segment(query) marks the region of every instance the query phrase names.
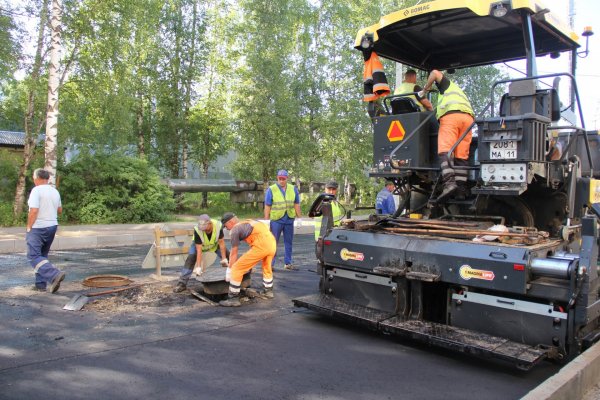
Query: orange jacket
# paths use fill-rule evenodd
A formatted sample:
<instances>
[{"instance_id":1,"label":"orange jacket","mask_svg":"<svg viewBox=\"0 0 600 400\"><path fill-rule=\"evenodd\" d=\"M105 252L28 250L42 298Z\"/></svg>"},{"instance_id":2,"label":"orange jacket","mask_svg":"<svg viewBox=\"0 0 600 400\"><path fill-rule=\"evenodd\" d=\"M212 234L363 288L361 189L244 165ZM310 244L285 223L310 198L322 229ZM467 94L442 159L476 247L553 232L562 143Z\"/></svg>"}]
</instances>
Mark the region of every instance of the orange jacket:
<instances>
[{"instance_id":1,"label":"orange jacket","mask_svg":"<svg viewBox=\"0 0 600 400\"><path fill-rule=\"evenodd\" d=\"M365 61L363 74L364 92L364 96L363 100L368 102L377 100L377 98L389 95L391 93L383 67L376 53L372 51L369 59Z\"/></svg>"}]
</instances>

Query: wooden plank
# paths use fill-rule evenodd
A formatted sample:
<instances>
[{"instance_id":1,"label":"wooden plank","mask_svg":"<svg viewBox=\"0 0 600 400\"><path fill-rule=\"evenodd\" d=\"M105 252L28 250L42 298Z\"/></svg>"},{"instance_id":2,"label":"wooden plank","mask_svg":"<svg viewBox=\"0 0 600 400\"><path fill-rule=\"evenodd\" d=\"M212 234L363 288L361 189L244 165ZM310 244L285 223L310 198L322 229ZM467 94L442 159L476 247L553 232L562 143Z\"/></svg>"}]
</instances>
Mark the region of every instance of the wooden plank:
<instances>
[{"instance_id":1,"label":"wooden plank","mask_svg":"<svg viewBox=\"0 0 600 400\"><path fill-rule=\"evenodd\" d=\"M165 237L186 236L191 236L195 230L191 229L178 229L180 230L166 231L160 231L157 233L157 237L160 238Z\"/></svg>"}]
</instances>

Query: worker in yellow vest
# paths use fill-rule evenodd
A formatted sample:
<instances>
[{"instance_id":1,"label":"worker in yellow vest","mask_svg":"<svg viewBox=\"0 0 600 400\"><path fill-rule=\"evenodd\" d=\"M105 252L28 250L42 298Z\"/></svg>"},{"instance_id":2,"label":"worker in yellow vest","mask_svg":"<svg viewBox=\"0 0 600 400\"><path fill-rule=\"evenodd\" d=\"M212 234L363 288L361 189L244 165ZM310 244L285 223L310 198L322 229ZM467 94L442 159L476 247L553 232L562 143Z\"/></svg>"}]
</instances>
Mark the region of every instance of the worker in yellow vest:
<instances>
[{"instance_id":1,"label":"worker in yellow vest","mask_svg":"<svg viewBox=\"0 0 600 400\"><path fill-rule=\"evenodd\" d=\"M333 226L338 226L341 224L341 220L344 214L343 208L336 199L331 202L332 213L333 219ZM329 194L335 197L337 194L338 187L338 183L334 181L329 181L325 187L325 194ZM319 238L322 222L322 217L314 217L315 229L315 242Z\"/></svg>"},{"instance_id":2,"label":"worker in yellow vest","mask_svg":"<svg viewBox=\"0 0 600 400\"><path fill-rule=\"evenodd\" d=\"M211 219L208 214L203 214L198 217L198 224L194 227L193 242L191 245L177 284L173 290L176 294L182 292L187 289L187 284L194 270L199 269L202 273L208 266L205 260L210 257L204 255L210 252L216 253L221 259L220 264L224 267L228 266L229 251L226 247L224 239L223 225L219 220ZM216 258L213 255L212 260Z\"/></svg>"},{"instance_id":3,"label":"worker in yellow vest","mask_svg":"<svg viewBox=\"0 0 600 400\"><path fill-rule=\"evenodd\" d=\"M430 90L434 82L439 90L436 117L439 121L438 144L438 154L440 158L443 183L443 191L437 198L437 203L443 203L451 196L464 199L468 191L467 187L469 150L472 138L471 129L454 150L454 168L448 154L460 136L474 123L474 114L471 104L461 88L438 70L432 70L420 96L424 97L425 93Z\"/></svg>"},{"instance_id":4,"label":"worker in yellow vest","mask_svg":"<svg viewBox=\"0 0 600 400\"><path fill-rule=\"evenodd\" d=\"M277 172L277 183L272 185L266 190L264 206L264 218L270 220L270 229L277 242L283 232L285 254L284 257L284 270L295 270L296 268L292 263L292 248L294 229L294 220L301 217L300 202L300 198L298 190L295 186L288 183L288 172L282 169ZM271 265L274 266L275 262L275 257Z\"/></svg>"},{"instance_id":5,"label":"worker in yellow vest","mask_svg":"<svg viewBox=\"0 0 600 400\"><path fill-rule=\"evenodd\" d=\"M420 111L426 111L424 110L432 111L433 109L431 102L425 97L420 96L417 94L423 90L417 83L417 75L416 71L412 69L408 69L404 75L404 79L401 85L396 88L394 95L403 95L409 93L414 93L403 97L408 97L414 100L415 104L419 107Z\"/></svg>"}]
</instances>

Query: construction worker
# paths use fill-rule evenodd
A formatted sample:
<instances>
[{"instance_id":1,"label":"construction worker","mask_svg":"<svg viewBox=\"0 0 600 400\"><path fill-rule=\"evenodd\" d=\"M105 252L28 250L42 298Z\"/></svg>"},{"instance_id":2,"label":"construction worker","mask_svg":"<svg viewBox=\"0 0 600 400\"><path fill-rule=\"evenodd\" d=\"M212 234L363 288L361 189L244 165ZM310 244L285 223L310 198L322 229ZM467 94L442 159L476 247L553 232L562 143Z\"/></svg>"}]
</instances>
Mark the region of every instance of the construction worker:
<instances>
[{"instance_id":1,"label":"construction worker","mask_svg":"<svg viewBox=\"0 0 600 400\"><path fill-rule=\"evenodd\" d=\"M241 283L245 274L252 269L256 263L261 262L264 288L260 293L260 297L266 299L273 299L273 274L271 264L275 254L277 245L274 237L269 230L266 225L261 222L252 220L246 220L240 221L235 214L228 212L223 215L222 222L226 229L230 231L231 244L230 263L230 267L227 268L226 279L229 283L229 289L228 298L220 302L220 305L228 307L236 307L241 305L240 298ZM251 247L245 254L238 258L238 248L241 240L243 240Z\"/></svg>"},{"instance_id":2,"label":"construction worker","mask_svg":"<svg viewBox=\"0 0 600 400\"><path fill-rule=\"evenodd\" d=\"M218 255L221 259L220 264L224 267L228 267L228 262L229 252L225 245L223 229L222 223L216 219L212 219L206 214L201 214L198 219L198 223L194 228L193 241L176 286L173 290L176 294L182 292L187 289L187 284L194 270L199 274L205 271L208 266L212 264Z\"/></svg>"},{"instance_id":3,"label":"construction worker","mask_svg":"<svg viewBox=\"0 0 600 400\"><path fill-rule=\"evenodd\" d=\"M394 95L401 95L409 93L414 93L409 95L403 96L413 99L416 105L419 107L420 111L426 111L424 110L432 111L433 109L431 102L427 98L418 96L418 93L422 91L422 89L417 83L417 75L416 71L412 69L408 69L404 75L404 79L400 86L395 89Z\"/></svg>"},{"instance_id":4,"label":"construction worker","mask_svg":"<svg viewBox=\"0 0 600 400\"><path fill-rule=\"evenodd\" d=\"M27 257L35 272L35 290L53 293L58 291L61 283L65 278L66 274L54 266L48 259L48 254L54 239L58 226L58 214L62 214L62 206L60 194L54 187L49 184L50 172L38 167L33 174L33 179L35 186L32 190L28 199L29 207L26 230Z\"/></svg>"},{"instance_id":5,"label":"construction worker","mask_svg":"<svg viewBox=\"0 0 600 400\"><path fill-rule=\"evenodd\" d=\"M437 203L441 203L456 193L458 198L464 198L467 192L467 180L468 174L466 168L460 168L454 169L448 154L449 150L454 146L458 139L474 122L474 112L469 101L461 88L449 79L441 72L437 70L432 70L424 87L419 96L424 97L426 92L430 90L434 81L439 91L436 117L439 121L438 144L438 152L441 162L443 185L442 193L437 198ZM455 167L468 167L469 149L473 133L470 130L456 148L453 155Z\"/></svg>"},{"instance_id":6,"label":"construction worker","mask_svg":"<svg viewBox=\"0 0 600 400\"><path fill-rule=\"evenodd\" d=\"M298 190L295 186L288 183L288 172L282 169L277 172L277 183L272 185L266 190L264 206L264 218L270 220L270 229L277 243L282 232L283 233L285 254L284 257L284 270L294 270L296 269L292 263L292 249L294 230L294 222L295 218L300 218L301 214L300 207L300 198ZM272 268L276 260L274 258Z\"/></svg>"},{"instance_id":7,"label":"construction worker","mask_svg":"<svg viewBox=\"0 0 600 400\"><path fill-rule=\"evenodd\" d=\"M331 203L332 212L333 220L333 226L339 226L341 223L341 219L343 215L343 208L335 198ZM325 194L329 194L334 196L334 199L337 194L338 187L338 183L334 181L329 181L325 187ZM315 229L315 242L319 238L322 222L322 217L314 217Z\"/></svg>"},{"instance_id":8,"label":"construction worker","mask_svg":"<svg viewBox=\"0 0 600 400\"><path fill-rule=\"evenodd\" d=\"M377 214L387 214L391 215L395 213L396 209L396 206L393 194L395 187L394 183L390 181L387 181L383 189L377 194L375 207Z\"/></svg>"}]
</instances>

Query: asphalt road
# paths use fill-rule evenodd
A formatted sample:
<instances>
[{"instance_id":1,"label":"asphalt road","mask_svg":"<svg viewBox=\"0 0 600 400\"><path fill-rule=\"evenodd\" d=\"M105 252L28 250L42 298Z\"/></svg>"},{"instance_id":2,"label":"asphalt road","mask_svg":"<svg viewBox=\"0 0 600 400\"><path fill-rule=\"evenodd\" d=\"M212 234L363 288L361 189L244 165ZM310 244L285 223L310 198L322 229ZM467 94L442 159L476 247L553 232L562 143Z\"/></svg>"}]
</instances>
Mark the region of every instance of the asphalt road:
<instances>
[{"instance_id":1,"label":"asphalt road","mask_svg":"<svg viewBox=\"0 0 600 400\"><path fill-rule=\"evenodd\" d=\"M297 235L294 248L297 271L275 270L275 300L256 300L235 309L216 307L198 301L188 294L181 294L178 302L154 304L141 310L121 312L65 311L61 307L75 294L82 291L81 279L89 275L114 273L126 275L138 281L146 280L151 271L139 268L149 246L142 246L54 252L50 258L69 274L60 292L55 295L30 291L33 277L23 254L0 255L0 322L0 399L188 399L445 399L518 399L559 369L557 364L543 363L526 373L503 363L478 359L412 342L402 341L331 320L292 305L291 298L316 292L317 282L312 235ZM253 286L259 288L260 270L254 276ZM169 270L170 276L176 278L176 270Z\"/></svg>"}]
</instances>

